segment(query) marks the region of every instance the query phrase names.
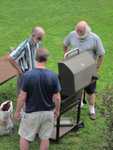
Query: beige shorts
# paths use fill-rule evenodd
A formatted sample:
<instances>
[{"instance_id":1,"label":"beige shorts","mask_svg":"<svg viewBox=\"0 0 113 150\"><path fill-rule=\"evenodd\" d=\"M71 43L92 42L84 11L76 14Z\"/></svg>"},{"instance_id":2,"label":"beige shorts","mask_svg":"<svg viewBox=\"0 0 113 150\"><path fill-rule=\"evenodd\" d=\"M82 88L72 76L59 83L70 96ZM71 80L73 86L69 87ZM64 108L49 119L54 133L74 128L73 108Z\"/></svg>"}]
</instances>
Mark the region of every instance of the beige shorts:
<instances>
[{"instance_id":1,"label":"beige shorts","mask_svg":"<svg viewBox=\"0 0 113 150\"><path fill-rule=\"evenodd\" d=\"M40 139L42 140L49 139L51 136L53 130L54 122L54 115L53 111L40 111L38 112L28 113L24 113L22 117L19 129L19 135L29 141L33 141L35 138L36 134L38 134Z\"/></svg>"}]
</instances>

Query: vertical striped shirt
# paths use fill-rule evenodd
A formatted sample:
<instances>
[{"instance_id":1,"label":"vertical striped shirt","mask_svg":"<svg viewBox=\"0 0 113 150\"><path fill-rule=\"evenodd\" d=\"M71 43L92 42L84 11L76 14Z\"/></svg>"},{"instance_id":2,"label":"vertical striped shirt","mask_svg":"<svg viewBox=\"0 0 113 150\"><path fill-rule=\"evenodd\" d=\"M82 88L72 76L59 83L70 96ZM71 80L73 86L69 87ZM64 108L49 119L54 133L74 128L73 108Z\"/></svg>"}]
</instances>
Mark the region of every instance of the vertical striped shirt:
<instances>
[{"instance_id":1,"label":"vertical striped shirt","mask_svg":"<svg viewBox=\"0 0 113 150\"><path fill-rule=\"evenodd\" d=\"M17 64L18 64L22 71L23 72L25 72L34 68L35 66L35 62L36 48L39 48L41 43L40 42L36 44L33 44L32 40L30 39L28 39L24 41L20 44L19 45L17 48L10 53L10 57L14 60L15 60Z\"/></svg>"}]
</instances>

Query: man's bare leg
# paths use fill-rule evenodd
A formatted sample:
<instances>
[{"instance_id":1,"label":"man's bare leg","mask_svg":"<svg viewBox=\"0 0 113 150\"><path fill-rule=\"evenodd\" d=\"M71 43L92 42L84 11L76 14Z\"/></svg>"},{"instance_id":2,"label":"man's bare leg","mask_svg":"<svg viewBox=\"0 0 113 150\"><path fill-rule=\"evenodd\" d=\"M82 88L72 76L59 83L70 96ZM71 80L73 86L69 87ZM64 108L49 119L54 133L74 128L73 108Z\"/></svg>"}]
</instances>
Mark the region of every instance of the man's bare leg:
<instances>
[{"instance_id":1,"label":"man's bare leg","mask_svg":"<svg viewBox=\"0 0 113 150\"><path fill-rule=\"evenodd\" d=\"M41 140L40 143L40 150L48 150L49 146L49 140L47 139L45 140Z\"/></svg>"},{"instance_id":2,"label":"man's bare leg","mask_svg":"<svg viewBox=\"0 0 113 150\"><path fill-rule=\"evenodd\" d=\"M94 120L96 119L95 108L95 102L96 96L94 92L93 94L89 95L88 96L89 110L90 114L91 114L90 118Z\"/></svg>"},{"instance_id":3,"label":"man's bare leg","mask_svg":"<svg viewBox=\"0 0 113 150\"><path fill-rule=\"evenodd\" d=\"M20 138L20 150L29 150L29 141L28 141L25 139L21 137Z\"/></svg>"}]
</instances>

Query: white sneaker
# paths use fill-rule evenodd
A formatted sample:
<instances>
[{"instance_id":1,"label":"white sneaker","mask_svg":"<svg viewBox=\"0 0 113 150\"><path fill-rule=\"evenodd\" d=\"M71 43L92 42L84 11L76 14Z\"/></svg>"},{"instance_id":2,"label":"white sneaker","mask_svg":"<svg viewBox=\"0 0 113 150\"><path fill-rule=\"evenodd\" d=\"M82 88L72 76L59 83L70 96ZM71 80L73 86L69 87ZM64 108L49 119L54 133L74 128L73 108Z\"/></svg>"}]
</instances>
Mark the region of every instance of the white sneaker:
<instances>
[{"instance_id":1,"label":"white sneaker","mask_svg":"<svg viewBox=\"0 0 113 150\"><path fill-rule=\"evenodd\" d=\"M81 102L81 106L79 107L83 108L84 105L82 101Z\"/></svg>"}]
</instances>

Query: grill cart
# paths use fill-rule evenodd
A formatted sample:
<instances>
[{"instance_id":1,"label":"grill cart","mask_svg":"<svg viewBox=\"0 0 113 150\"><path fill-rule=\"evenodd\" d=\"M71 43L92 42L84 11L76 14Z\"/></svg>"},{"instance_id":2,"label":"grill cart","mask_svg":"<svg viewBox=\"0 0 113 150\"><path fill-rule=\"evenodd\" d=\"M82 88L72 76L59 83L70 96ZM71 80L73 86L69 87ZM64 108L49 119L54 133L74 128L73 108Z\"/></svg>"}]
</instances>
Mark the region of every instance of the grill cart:
<instances>
[{"instance_id":1,"label":"grill cart","mask_svg":"<svg viewBox=\"0 0 113 150\"><path fill-rule=\"evenodd\" d=\"M96 75L96 65L95 61L92 56L89 52L84 52L79 54L79 50L75 49L65 54L65 58L61 61L58 64L59 77L61 85L62 90L61 93L62 100L61 103L61 110L60 115L56 122L51 139L54 140L58 141L60 137L64 136L67 133L72 130L76 130L75 131L80 128L83 127L84 123L80 121L80 116L81 108L80 110L81 100L82 90L88 85L89 85L92 79L92 77ZM77 119L72 122L64 119L63 121L62 119L62 115L63 115L72 108L75 108L76 112L75 111L76 118Z\"/></svg>"}]
</instances>

